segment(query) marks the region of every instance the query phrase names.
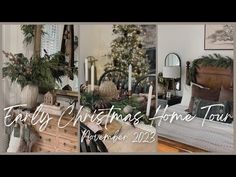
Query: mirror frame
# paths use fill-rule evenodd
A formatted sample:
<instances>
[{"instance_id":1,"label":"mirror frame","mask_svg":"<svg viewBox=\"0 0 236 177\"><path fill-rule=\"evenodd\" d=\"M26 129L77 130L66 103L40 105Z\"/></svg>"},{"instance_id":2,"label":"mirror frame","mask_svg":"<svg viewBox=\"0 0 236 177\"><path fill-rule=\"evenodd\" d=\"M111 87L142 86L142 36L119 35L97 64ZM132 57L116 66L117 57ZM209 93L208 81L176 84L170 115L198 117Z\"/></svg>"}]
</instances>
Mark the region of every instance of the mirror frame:
<instances>
[{"instance_id":1,"label":"mirror frame","mask_svg":"<svg viewBox=\"0 0 236 177\"><path fill-rule=\"evenodd\" d=\"M169 53L168 53L165 58L165 61L164 66L167 66L167 57L171 54L176 55L179 61L180 73L180 78L176 79L174 79L176 84L178 81L180 84L180 85L179 89L176 89L176 91L181 91L181 85L182 85L181 81L182 71L181 60L178 54L173 52Z\"/></svg>"}]
</instances>

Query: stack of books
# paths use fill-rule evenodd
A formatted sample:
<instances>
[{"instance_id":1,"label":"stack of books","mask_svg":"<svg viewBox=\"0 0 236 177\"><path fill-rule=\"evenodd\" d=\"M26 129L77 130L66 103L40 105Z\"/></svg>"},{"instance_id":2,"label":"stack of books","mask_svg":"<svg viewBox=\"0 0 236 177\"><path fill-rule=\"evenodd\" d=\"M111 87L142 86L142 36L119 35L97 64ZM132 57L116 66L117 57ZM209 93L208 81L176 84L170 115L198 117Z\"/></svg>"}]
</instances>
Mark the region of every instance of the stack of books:
<instances>
[{"instance_id":1,"label":"stack of books","mask_svg":"<svg viewBox=\"0 0 236 177\"><path fill-rule=\"evenodd\" d=\"M56 115L60 116L62 114L64 110L63 108L65 108L63 106L59 106L51 105L41 104L42 107L41 112L50 113L48 114Z\"/></svg>"}]
</instances>

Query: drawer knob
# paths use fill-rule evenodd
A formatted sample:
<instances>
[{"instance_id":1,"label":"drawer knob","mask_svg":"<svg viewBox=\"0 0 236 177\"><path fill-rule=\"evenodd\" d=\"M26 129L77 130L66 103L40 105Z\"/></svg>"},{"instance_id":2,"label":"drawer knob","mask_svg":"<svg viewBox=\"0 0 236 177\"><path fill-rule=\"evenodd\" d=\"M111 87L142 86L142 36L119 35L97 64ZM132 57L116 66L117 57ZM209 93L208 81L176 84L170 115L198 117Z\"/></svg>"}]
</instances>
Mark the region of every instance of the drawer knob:
<instances>
[{"instance_id":1,"label":"drawer knob","mask_svg":"<svg viewBox=\"0 0 236 177\"><path fill-rule=\"evenodd\" d=\"M75 133L76 137L78 135L76 131Z\"/></svg>"},{"instance_id":2,"label":"drawer knob","mask_svg":"<svg viewBox=\"0 0 236 177\"><path fill-rule=\"evenodd\" d=\"M63 143L64 146L66 146L66 143Z\"/></svg>"},{"instance_id":3,"label":"drawer knob","mask_svg":"<svg viewBox=\"0 0 236 177\"><path fill-rule=\"evenodd\" d=\"M48 138L49 143L51 140L51 138Z\"/></svg>"},{"instance_id":4,"label":"drawer knob","mask_svg":"<svg viewBox=\"0 0 236 177\"><path fill-rule=\"evenodd\" d=\"M77 149L77 146L74 146L74 149Z\"/></svg>"},{"instance_id":5,"label":"drawer knob","mask_svg":"<svg viewBox=\"0 0 236 177\"><path fill-rule=\"evenodd\" d=\"M65 134L67 131L65 128L64 130Z\"/></svg>"},{"instance_id":6,"label":"drawer knob","mask_svg":"<svg viewBox=\"0 0 236 177\"><path fill-rule=\"evenodd\" d=\"M49 125L48 128L51 129L52 127L53 126Z\"/></svg>"},{"instance_id":7,"label":"drawer knob","mask_svg":"<svg viewBox=\"0 0 236 177\"><path fill-rule=\"evenodd\" d=\"M40 139L42 139L42 136L39 136Z\"/></svg>"}]
</instances>

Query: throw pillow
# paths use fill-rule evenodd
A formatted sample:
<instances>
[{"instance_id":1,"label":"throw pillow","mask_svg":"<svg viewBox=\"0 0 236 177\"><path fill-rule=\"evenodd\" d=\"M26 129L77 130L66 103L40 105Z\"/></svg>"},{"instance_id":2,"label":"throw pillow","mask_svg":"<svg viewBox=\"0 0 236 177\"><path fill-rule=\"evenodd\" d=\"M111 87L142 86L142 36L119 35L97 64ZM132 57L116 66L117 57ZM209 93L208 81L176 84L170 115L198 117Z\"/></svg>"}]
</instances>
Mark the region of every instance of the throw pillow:
<instances>
[{"instance_id":1,"label":"throw pillow","mask_svg":"<svg viewBox=\"0 0 236 177\"><path fill-rule=\"evenodd\" d=\"M209 88L204 87L200 87L197 85L193 84L192 87L192 94L188 109L188 112L191 114L193 110L193 98L196 97L207 100L214 101L218 101L220 92L220 90L209 89Z\"/></svg>"},{"instance_id":2,"label":"throw pillow","mask_svg":"<svg viewBox=\"0 0 236 177\"><path fill-rule=\"evenodd\" d=\"M230 103L228 101L220 102L216 101L206 100L200 98L194 97L193 100L193 109L192 114L195 115L197 116L195 117L204 118L206 115L206 119L209 119L211 115L216 114L220 114L218 115L222 116L222 119L226 116L227 112L229 115L230 111ZM216 115L214 118L214 122L215 121L227 123L231 123L233 119L230 117L229 117L225 120L218 120ZM215 106L211 107L208 113L207 114L208 108L202 109L201 108L209 105L213 105L214 104L221 104L224 106Z\"/></svg>"},{"instance_id":3,"label":"throw pillow","mask_svg":"<svg viewBox=\"0 0 236 177\"><path fill-rule=\"evenodd\" d=\"M223 87L221 87L221 89L219 99L220 102L225 101L229 101L231 106L231 111L230 113L233 117L233 89L231 88L227 89Z\"/></svg>"}]
</instances>

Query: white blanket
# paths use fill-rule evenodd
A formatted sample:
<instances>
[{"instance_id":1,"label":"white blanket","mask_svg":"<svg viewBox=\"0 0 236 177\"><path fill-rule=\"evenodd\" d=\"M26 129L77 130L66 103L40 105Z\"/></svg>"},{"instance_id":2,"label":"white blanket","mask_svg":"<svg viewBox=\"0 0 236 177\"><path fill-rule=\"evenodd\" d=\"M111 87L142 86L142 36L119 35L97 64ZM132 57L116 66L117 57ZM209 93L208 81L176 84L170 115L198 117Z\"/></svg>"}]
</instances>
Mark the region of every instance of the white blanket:
<instances>
[{"instance_id":1,"label":"white blanket","mask_svg":"<svg viewBox=\"0 0 236 177\"><path fill-rule=\"evenodd\" d=\"M203 118L194 118L191 122L187 122L179 120L175 120L171 123L163 121L161 122L160 126L157 126L157 134L164 137L177 141L190 145L212 152L233 152L233 124L222 123L214 121L205 120L203 127L202 124ZM166 113L169 114L173 112L173 111L179 114L186 115L188 114L184 111L188 108L180 104L169 107L168 108ZM161 115L162 111L160 109L158 115Z\"/></svg>"}]
</instances>

